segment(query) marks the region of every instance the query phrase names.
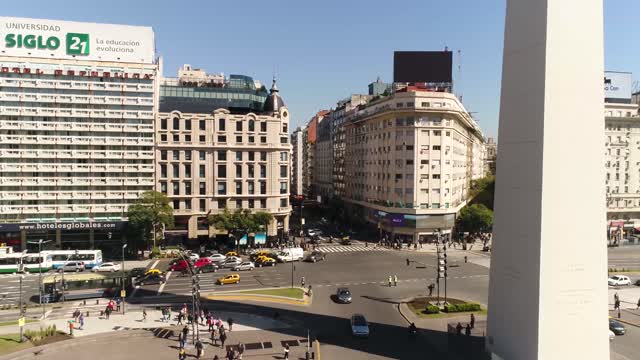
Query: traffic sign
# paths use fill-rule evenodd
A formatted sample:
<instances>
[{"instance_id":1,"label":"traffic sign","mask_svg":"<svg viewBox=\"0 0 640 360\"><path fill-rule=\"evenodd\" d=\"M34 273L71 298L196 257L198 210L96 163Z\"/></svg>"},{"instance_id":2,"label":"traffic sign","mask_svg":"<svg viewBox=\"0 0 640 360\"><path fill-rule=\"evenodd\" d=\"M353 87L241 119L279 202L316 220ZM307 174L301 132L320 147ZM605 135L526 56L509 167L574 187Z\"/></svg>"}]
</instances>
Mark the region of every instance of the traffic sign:
<instances>
[{"instance_id":1,"label":"traffic sign","mask_svg":"<svg viewBox=\"0 0 640 360\"><path fill-rule=\"evenodd\" d=\"M18 324L21 328L22 327L25 325L25 317L22 317L18 319Z\"/></svg>"},{"instance_id":2,"label":"traffic sign","mask_svg":"<svg viewBox=\"0 0 640 360\"><path fill-rule=\"evenodd\" d=\"M124 298L125 296L126 298L126 290L121 290L120 295L120 297Z\"/></svg>"}]
</instances>

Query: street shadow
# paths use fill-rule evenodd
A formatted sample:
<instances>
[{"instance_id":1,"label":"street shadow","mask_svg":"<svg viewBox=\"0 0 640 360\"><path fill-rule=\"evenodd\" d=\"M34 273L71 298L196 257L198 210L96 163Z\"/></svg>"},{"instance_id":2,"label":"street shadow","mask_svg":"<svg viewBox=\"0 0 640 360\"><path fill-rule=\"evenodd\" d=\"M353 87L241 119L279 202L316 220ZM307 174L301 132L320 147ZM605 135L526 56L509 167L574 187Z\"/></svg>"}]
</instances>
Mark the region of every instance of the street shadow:
<instances>
[{"instance_id":1,"label":"street shadow","mask_svg":"<svg viewBox=\"0 0 640 360\"><path fill-rule=\"evenodd\" d=\"M351 337L350 319L331 315L311 313L309 308L283 305L273 306L267 303L253 303L245 302L239 303L218 299L214 300L202 299L202 305L215 313L234 312L255 315L267 319L275 319L289 326L284 328L267 328L268 331L281 334L283 338L306 338L308 330L311 341L317 340L323 345L329 345L393 359L417 359L428 358L432 359L461 360L489 360L484 350L484 338L472 336L451 336L445 328L440 331L428 329L420 329L417 339L409 335L407 326L399 326L376 322L370 322L370 336L367 340ZM173 303L172 310L176 311L185 303L191 303L191 296L167 294L158 298L155 291L146 291L142 288L138 290L139 297L132 299L138 304ZM363 296L368 299L388 303L397 303L397 300ZM236 324L244 325L242 319L236 319Z\"/></svg>"},{"instance_id":2,"label":"street shadow","mask_svg":"<svg viewBox=\"0 0 640 360\"><path fill-rule=\"evenodd\" d=\"M395 298L384 298L376 297L365 295L361 295L361 297L366 299L375 301L380 302L394 304L398 304L402 302Z\"/></svg>"}]
</instances>

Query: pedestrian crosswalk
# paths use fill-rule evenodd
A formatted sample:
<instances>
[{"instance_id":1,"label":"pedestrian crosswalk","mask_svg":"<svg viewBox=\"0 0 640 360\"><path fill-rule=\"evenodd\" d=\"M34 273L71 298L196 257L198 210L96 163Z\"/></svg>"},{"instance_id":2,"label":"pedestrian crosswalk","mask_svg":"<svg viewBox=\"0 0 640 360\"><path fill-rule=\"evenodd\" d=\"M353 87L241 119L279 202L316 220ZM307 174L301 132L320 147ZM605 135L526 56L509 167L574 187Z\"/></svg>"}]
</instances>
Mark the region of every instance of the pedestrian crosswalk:
<instances>
[{"instance_id":1,"label":"pedestrian crosswalk","mask_svg":"<svg viewBox=\"0 0 640 360\"><path fill-rule=\"evenodd\" d=\"M340 245L338 246L323 246L318 248L317 250L326 253L340 253L355 252L378 251L387 251L390 249L383 247L371 245L367 246L363 245Z\"/></svg>"}]
</instances>

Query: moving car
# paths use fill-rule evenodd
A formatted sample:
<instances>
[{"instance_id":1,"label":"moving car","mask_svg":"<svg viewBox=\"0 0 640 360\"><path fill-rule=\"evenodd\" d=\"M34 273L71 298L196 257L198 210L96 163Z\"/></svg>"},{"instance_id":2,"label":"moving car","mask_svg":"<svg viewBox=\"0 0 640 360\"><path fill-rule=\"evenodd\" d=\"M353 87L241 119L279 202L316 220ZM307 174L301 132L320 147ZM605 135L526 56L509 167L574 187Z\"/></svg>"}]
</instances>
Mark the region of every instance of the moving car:
<instances>
[{"instance_id":1,"label":"moving car","mask_svg":"<svg viewBox=\"0 0 640 360\"><path fill-rule=\"evenodd\" d=\"M626 329L623 324L619 322L612 318L609 318L609 330L613 332L616 335L623 335L626 333Z\"/></svg>"},{"instance_id":2,"label":"moving car","mask_svg":"<svg viewBox=\"0 0 640 360\"><path fill-rule=\"evenodd\" d=\"M171 271L183 271L189 268L189 263L185 260L179 260L178 262L170 266L169 269Z\"/></svg>"},{"instance_id":3,"label":"moving car","mask_svg":"<svg viewBox=\"0 0 640 360\"><path fill-rule=\"evenodd\" d=\"M234 271L239 271L246 270L253 271L255 267L254 263L249 261L245 261L233 268Z\"/></svg>"},{"instance_id":4,"label":"moving car","mask_svg":"<svg viewBox=\"0 0 640 360\"><path fill-rule=\"evenodd\" d=\"M353 336L360 337L369 337L369 326L367 321L363 314L354 314L351 318L351 331Z\"/></svg>"},{"instance_id":5,"label":"moving car","mask_svg":"<svg viewBox=\"0 0 640 360\"><path fill-rule=\"evenodd\" d=\"M79 272L84 271L85 267L84 263L80 261L76 262L72 261L66 263L59 268L59 271L63 272L72 271Z\"/></svg>"},{"instance_id":6,"label":"moving car","mask_svg":"<svg viewBox=\"0 0 640 360\"><path fill-rule=\"evenodd\" d=\"M224 268L233 268L236 266L241 264L242 262L243 261L239 258L235 257L229 257L231 258L227 258L223 265Z\"/></svg>"},{"instance_id":7,"label":"moving car","mask_svg":"<svg viewBox=\"0 0 640 360\"><path fill-rule=\"evenodd\" d=\"M306 260L304 261L316 263L314 262L325 260L325 256L326 257L324 253L320 251L313 251L304 259Z\"/></svg>"},{"instance_id":8,"label":"moving car","mask_svg":"<svg viewBox=\"0 0 640 360\"><path fill-rule=\"evenodd\" d=\"M204 257L206 258L201 258L195 261L194 266L195 267L197 268L200 267L210 264L212 264L212 261L208 258Z\"/></svg>"},{"instance_id":9,"label":"moving car","mask_svg":"<svg viewBox=\"0 0 640 360\"><path fill-rule=\"evenodd\" d=\"M216 265L217 264L211 263L196 268L196 273L203 274L201 273L218 272L216 271L220 268Z\"/></svg>"},{"instance_id":10,"label":"moving car","mask_svg":"<svg viewBox=\"0 0 640 360\"><path fill-rule=\"evenodd\" d=\"M277 260L280 262L284 262L295 261L303 259L304 254L303 249L298 247L299 248L286 248L281 251L277 256Z\"/></svg>"},{"instance_id":11,"label":"moving car","mask_svg":"<svg viewBox=\"0 0 640 360\"><path fill-rule=\"evenodd\" d=\"M352 242L349 237L346 237L342 239L340 243L343 245L351 245L352 243Z\"/></svg>"},{"instance_id":12,"label":"moving car","mask_svg":"<svg viewBox=\"0 0 640 360\"><path fill-rule=\"evenodd\" d=\"M271 258L265 257L257 260L256 260L255 264L259 267L268 266L275 266L277 262L273 259Z\"/></svg>"},{"instance_id":13,"label":"moving car","mask_svg":"<svg viewBox=\"0 0 640 360\"><path fill-rule=\"evenodd\" d=\"M152 268L148 270L144 273L145 277L147 275L161 275L162 273L162 271L156 268Z\"/></svg>"},{"instance_id":14,"label":"moving car","mask_svg":"<svg viewBox=\"0 0 640 360\"><path fill-rule=\"evenodd\" d=\"M222 254L216 253L217 254L213 254L208 257L212 262L222 262L226 260L226 256Z\"/></svg>"},{"instance_id":15,"label":"moving car","mask_svg":"<svg viewBox=\"0 0 640 360\"><path fill-rule=\"evenodd\" d=\"M188 257L190 261L196 261L200 258L198 254L194 253L189 254L189 257Z\"/></svg>"},{"instance_id":16,"label":"moving car","mask_svg":"<svg viewBox=\"0 0 640 360\"><path fill-rule=\"evenodd\" d=\"M624 275L614 275L608 278L608 285L610 286L614 286L631 285L631 281L629 277Z\"/></svg>"},{"instance_id":17,"label":"moving car","mask_svg":"<svg viewBox=\"0 0 640 360\"><path fill-rule=\"evenodd\" d=\"M134 268L133 268L129 271L128 271L130 276L134 278L136 278L142 276L147 272L146 268L138 267Z\"/></svg>"},{"instance_id":18,"label":"moving car","mask_svg":"<svg viewBox=\"0 0 640 360\"><path fill-rule=\"evenodd\" d=\"M137 280L136 279L135 285L137 286L141 286L155 284L163 284L166 280L166 279L163 275L155 274L151 274L143 277Z\"/></svg>"},{"instance_id":19,"label":"moving car","mask_svg":"<svg viewBox=\"0 0 640 360\"><path fill-rule=\"evenodd\" d=\"M238 274L230 274L223 277L217 279L217 283L221 285L230 284L235 284L240 282L240 275Z\"/></svg>"},{"instance_id":20,"label":"moving car","mask_svg":"<svg viewBox=\"0 0 640 360\"><path fill-rule=\"evenodd\" d=\"M613 331L609 330L609 341L613 341L615 337L615 333Z\"/></svg>"},{"instance_id":21,"label":"moving car","mask_svg":"<svg viewBox=\"0 0 640 360\"><path fill-rule=\"evenodd\" d=\"M348 304L352 302L352 296L349 289L347 288L338 288L336 294L336 298L338 303Z\"/></svg>"},{"instance_id":22,"label":"moving car","mask_svg":"<svg viewBox=\"0 0 640 360\"><path fill-rule=\"evenodd\" d=\"M230 251L225 254L226 257L238 257L238 253L234 251Z\"/></svg>"},{"instance_id":23,"label":"moving car","mask_svg":"<svg viewBox=\"0 0 640 360\"><path fill-rule=\"evenodd\" d=\"M110 262L106 262L92 268L93 273L94 272L112 272L121 271L122 267L121 264L118 264Z\"/></svg>"}]
</instances>

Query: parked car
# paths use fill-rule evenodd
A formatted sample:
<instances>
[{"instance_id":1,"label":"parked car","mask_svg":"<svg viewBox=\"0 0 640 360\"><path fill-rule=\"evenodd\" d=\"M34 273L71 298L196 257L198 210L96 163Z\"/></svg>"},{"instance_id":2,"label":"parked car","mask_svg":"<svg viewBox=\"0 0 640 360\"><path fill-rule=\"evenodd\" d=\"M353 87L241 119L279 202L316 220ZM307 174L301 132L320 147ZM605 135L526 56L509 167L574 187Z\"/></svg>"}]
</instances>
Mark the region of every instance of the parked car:
<instances>
[{"instance_id":1,"label":"parked car","mask_svg":"<svg viewBox=\"0 0 640 360\"><path fill-rule=\"evenodd\" d=\"M240 281L240 275L238 274L230 274L223 277L217 279L217 283L221 285L239 283Z\"/></svg>"},{"instance_id":2,"label":"parked car","mask_svg":"<svg viewBox=\"0 0 640 360\"><path fill-rule=\"evenodd\" d=\"M169 269L171 271L183 271L189 268L189 263L185 260L179 260L178 262L170 266Z\"/></svg>"},{"instance_id":3,"label":"parked car","mask_svg":"<svg viewBox=\"0 0 640 360\"><path fill-rule=\"evenodd\" d=\"M106 262L92 268L93 273L94 272L112 272L121 271L122 267L121 264L119 264L111 262Z\"/></svg>"},{"instance_id":4,"label":"parked car","mask_svg":"<svg viewBox=\"0 0 640 360\"><path fill-rule=\"evenodd\" d=\"M209 264L204 265L196 268L196 273L200 273L198 274L204 273L217 272L219 268L218 265L217 265L213 263L209 263Z\"/></svg>"},{"instance_id":5,"label":"parked car","mask_svg":"<svg viewBox=\"0 0 640 360\"><path fill-rule=\"evenodd\" d=\"M360 337L369 337L369 326L367 321L363 314L354 314L351 318L351 331L353 336Z\"/></svg>"},{"instance_id":6,"label":"parked car","mask_svg":"<svg viewBox=\"0 0 640 360\"><path fill-rule=\"evenodd\" d=\"M336 294L336 298L338 303L348 304L352 302L352 296L349 289L347 288L338 288Z\"/></svg>"},{"instance_id":7,"label":"parked car","mask_svg":"<svg viewBox=\"0 0 640 360\"><path fill-rule=\"evenodd\" d=\"M311 262L316 263L314 262L325 260L326 255L323 252L319 251L314 251L309 254L308 254L304 260L308 262Z\"/></svg>"},{"instance_id":8,"label":"parked car","mask_svg":"<svg viewBox=\"0 0 640 360\"><path fill-rule=\"evenodd\" d=\"M208 257L212 262L223 262L226 260L226 256L222 254L216 253L217 254L213 254Z\"/></svg>"},{"instance_id":9,"label":"parked car","mask_svg":"<svg viewBox=\"0 0 640 360\"><path fill-rule=\"evenodd\" d=\"M85 270L85 266L83 262L80 261L76 262L72 261L66 263L59 268L59 271L64 272L72 271L79 272L83 271Z\"/></svg>"},{"instance_id":10,"label":"parked car","mask_svg":"<svg viewBox=\"0 0 640 360\"><path fill-rule=\"evenodd\" d=\"M140 286L156 284L163 284L166 280L166 279L163 275L155 274L151 274L149 275L143 276L142 278L138 279L135 283L136 286Z\"/></svg>"},{"instance_id":11,"label":"parked car","mask_svg":"<svg viewBox=\"0 0 640 360\"><path fill-rule=\"evenodd\" d=\"M204 257L206 258L200 258L194 262L194 267L198 268L209 264L212 264L212 261L208 258Z\"/></svg>"},{"instance_id":12,"label":"parked car","mask_svg":"<svg viewBox=\"0 0 640 360\"><path fill-rule=\"evenodd\" d=\"M128 272L131 277L136 278L142 276L147 272L146 268L138 267L134 268L133 268L130 270Z\"/></svg>"},{"instance_id":13,"label":"parked car","mask_svg":"<svg viewBox=\"0 0 640 360\"><path fill-rule=\"evenodd\" d=\"M162 273L162 271L156 268L152 268L150 269L145 271L144 275L161 275Z\"/></svg>"},{"instance_id":14,"label":"parked car","mask_svg":"<svg viewBox=\"0 0 640 360\"><path fill-rule=\"evenodd\" d=\"M272 258L265 257L259 259L255 262L256 266L260 267L267 266L275 266L277 263L277 261Z\"/></svg>"},{"instance_id":15,"label":"parked car","mask_svg":"<svg viewBox=\"0 0 640 360\"><path fill-rule=\"evenodd\" d=\"M229 257L231 258L227 258L223 265L224 268L233 268L236 266L241 264L242 262L243 261L239 258L235 257Z\"/></svg>"},{"instance_id":16,"label":"parked car","mask_svg":"<svg viewBox=\"0 0 640 360\"><path fill-rule=\"evenodd\" d=\"M609 330L613 332L616 335L623 335L626 333L626 329L624 325L621 323L610 317L609 322Z\"/></svg>"},{"instance_id":17,"label":"parked car","mask_svg":"<svg viewBox=\"0 0 640 360\"><path fill-rule=\"evenodd\" d=\"M608 285L610 286L614 286L631 285L631 281L629 277L624 275L614 275L608 278Z\"/></svg>"},{"instance_id":18,"label":"parked car","mask_svg":"<svg viewBox=\"0 0 640 360\"><path fill-rule=\"evenodd\" d=\"M245 261L238 265L233 268L234 271L241 271L246 270L253 271L255 267L254 263L249 261Z\"/></svg>"}]
</instances>

